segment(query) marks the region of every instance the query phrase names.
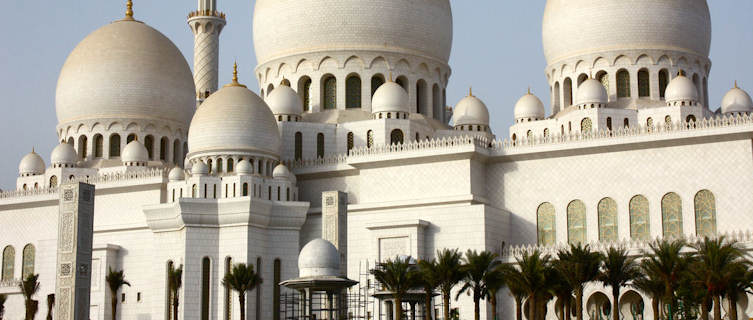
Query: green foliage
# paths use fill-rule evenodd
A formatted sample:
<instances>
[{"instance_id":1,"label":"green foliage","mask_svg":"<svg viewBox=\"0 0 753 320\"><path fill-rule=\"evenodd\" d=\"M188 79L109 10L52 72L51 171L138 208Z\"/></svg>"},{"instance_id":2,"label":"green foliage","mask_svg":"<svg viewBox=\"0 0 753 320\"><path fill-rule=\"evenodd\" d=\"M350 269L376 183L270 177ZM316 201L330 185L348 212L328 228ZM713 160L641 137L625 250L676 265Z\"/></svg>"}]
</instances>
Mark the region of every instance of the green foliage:
<instances>
[{"instance_id":1,"label":"green foliage","mask_svg":"<svg viewBox=\"0 0 753 320\"><path fill-rule=\"evenodd\" d=\"M252 290L262 283L262 279L254 270L253 265L248 265L240 263L233 265L232 270L223 277L222 285L231 289L239 293L244 293Z\"/></svg>"},{"instance_id":2,"label":"green foliage","mask_svg":"<svg viewBox=\"0 0 753 320\"><path fill-rule=\"evenodd\" d=\"M0 319L2 319L3 314L4 316L5 307L4 305L7 300L7 295L5 294L0 294Z\"/></svg>"},{"instance_id":3,"label":"green foliage","mask_svg":"<svg viewBox=\"0 0 753 320\"><path fill-rule=\"evenodd\" d=\"M24 319L31 320L35 317L38 310L38 301L33 299L33 297L39 290L40 284L38 280L40 274L30 274L24 279L20 282L19 286L24 297L24 302L26 314Z\"/></svg>"},{"instance_id":4,"label":"green foliage","mask_svg":"<svg viewBox=\"0 0 753 320\"><path fill-rule=\"evenodd\" d=\"M113 271L111 267L108 267L108 273L106 276L106 280L107 284L113 295L117 295L117 293L123 285L131 286L131 284L125 280L124 270L117 271Z\"/></svg>"}]
</instances>

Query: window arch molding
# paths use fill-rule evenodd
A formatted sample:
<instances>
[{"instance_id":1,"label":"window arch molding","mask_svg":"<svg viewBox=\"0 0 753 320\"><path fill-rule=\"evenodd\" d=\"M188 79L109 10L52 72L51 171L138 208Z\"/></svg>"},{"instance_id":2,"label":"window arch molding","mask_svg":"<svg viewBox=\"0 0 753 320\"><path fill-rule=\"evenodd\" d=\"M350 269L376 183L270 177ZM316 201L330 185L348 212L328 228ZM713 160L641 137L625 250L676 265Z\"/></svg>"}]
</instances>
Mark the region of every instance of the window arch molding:
<instances>
[{"instance_id":1,"label":"window arch molding","mask_svg":"<svg viewBox=\"0 0 753 320\"><path fill-rule=\"evenodd\" d=\"M539 245L554 245L556 242L556 215L555 208L550 202L544 202L537 207L537 239Z\"/></svg>"},{"instance_id":2,"label":"window arch molding","mask_svg":"<svg viewBox=\"0 0 753 320\"><path fill-rule=\"evenodd\" d=\"M716 201L715 196L711 191L704 189L696 193L694 197L695 225L696 223L696 235L702 237L713 237L717 235L716 214Z\"/></svg>"},{"instance_id":3,"label":"window arch molding","mask_svg":"<svg viewBox=\"0 0 753 320\"><path fill-rule=\"evenodd\" d=\"M618 210L616 201L608 196L599 201L597 210L598 214L598 221L599 241L607 241L616 242L618 239Z\"/></svg>"},{"instance_id":4,"label":"window arch molding","mask_svg":"<svg viewBox=\"0 0 753 320\"><path fill-rule=\"evenodd\" d=\"M1 281L9 281L14 279L15 255L15 249L12 245L8 245L3 249L2 256L2 266Z\"/></svg>"},{"instance_id":5,"label":"window arch molding","mask_svg":"<svg viewBox=\"0 0 753 320\"><path fill-rule=\"evenodd\" d=\"M573 244L580 243L585 243L587 238L586 207L582 200L573 200L568 204L567 209L568 235L568 242Z\"/></svg>"},{"instance_id":6,"label":"window arch molding","mask_svg":"<svg viewBox=\"0 0 753 320\"><path fill-rule=\"evenodd\" d=\"M669 192L663 196L661 201L663 238L680 238L684 235L683 230L682 201L679 195L673 192Z\"/></svg>"},{"instance_id":7,"label":"window arch molding","mask_svg":"<svg viewBox=\"0 0 753 320\"><path fill-rule=\"evenodd\" d=\"M632 240L647 241L651 239L650 228L650 220L649 201L644 195L635 195L630 199L629 204L630 237Z\"/></svg>"}]
</instances>

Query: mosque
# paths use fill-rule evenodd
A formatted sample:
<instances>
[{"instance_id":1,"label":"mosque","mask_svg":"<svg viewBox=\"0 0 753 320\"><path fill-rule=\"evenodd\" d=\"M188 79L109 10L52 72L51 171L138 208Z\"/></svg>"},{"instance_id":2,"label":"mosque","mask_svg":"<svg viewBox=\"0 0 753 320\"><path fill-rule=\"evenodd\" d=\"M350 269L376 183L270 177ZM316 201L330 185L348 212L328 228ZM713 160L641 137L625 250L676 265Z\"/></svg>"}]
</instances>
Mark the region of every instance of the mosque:
<instances>
[{"instance_id":1,"label":"mosque","mask_svg":"<svg viewBox=\"0 0 753 320\"><path fill-rule=\"evenodd\" d=\"M542 19L549 107L530 91L516 102L509 134L491 132L488 107L471 92L460 101L446 101L453 34L450 0L256 0L253 16L253 40L259 66L235 70L233 79L218 79L220 36L227 21L215 0L199 0L198 9L188 15L188 25L195 37L193 72L185 57L168 38L134 15L130 1L125 17L93 31L70 53L59 75L55 104L58 140L49 160L32 151L20 160L16 190L0 192L0 248L3 254L0 293L8 294L6 319L24 315L18 281L31 273L40 273L40 297L55 292L60 187L72 182L95 184L90 319L110 319L110 293L104 280L108 267L124 271L132 286L121 289L118 312L120 319L166 319L172 315L165 273L169 265L185 267L178 314L187 319L239 319L239 308L246 308L249 319L286 319L288 284L308 275L337 277L363 298L349 310L356 319L391 319L389 302L375 300L367 270L376 262L399 255L430 259L439 248L491 250L507 258L536 247L550 253L568 243L592 243L597 249L620 243L636 253L654 239L727 235L753 249L753 100L733 79L719 79L732 87L721 101L709 101L711 18L706 0L548 0ZM265 282L248 296L247 306L239 306L237 295L220 284L231 263L253 264ZM651 319L648 296L625 288L618 310L625 319ZM588 311L610 302L609 287L588 286L584 301L589 319L607 318ZM473 317L473 299L462 295L454 304L463 320ZM739 318L753 317L753 295L739 298ZM500 296L503 319L512 319L514 304L506 291ZM261 85L257 92L243 84L253 75ZM492 319L490 307L483 304L481 318Z\"/></svg>"}]
</instances>

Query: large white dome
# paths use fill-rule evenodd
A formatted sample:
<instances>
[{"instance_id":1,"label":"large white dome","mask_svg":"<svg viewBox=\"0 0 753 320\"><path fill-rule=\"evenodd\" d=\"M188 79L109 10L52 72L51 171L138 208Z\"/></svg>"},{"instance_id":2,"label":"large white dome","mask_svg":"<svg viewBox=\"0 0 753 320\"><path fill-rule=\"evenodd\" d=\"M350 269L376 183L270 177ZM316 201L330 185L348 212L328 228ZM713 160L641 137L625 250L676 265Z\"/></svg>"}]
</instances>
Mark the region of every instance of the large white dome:
<instances>
[{"instance_id":1,"label":"large white dome","mask_svg":"<svg viewBox=\"0 0 753 320\"><path fill-rule=\"evenodd\" d=\"M543 47L548 64L576 56L614 50L653 49L685 52L705 57L709 54L711 31L710 12L705 0L548 0L546 6L543 19Z\"/></svg>"},{"instance_id":2,"label":"large white dome","mask_svg":"<svg viewBox=\"0 0 753 320\"><path fill-rule=\"evenodd\" d=\"M340 257L338 251L333 244L326 240L319 238L311 241L303 247L299 254L298 265L300 277L331 276L340 276Z\"/></svg>"},{"instance_id":3,"label":"large white dome","mask_svg":"<svg viewBox=\"0 0 753 320\"><path fill-rule=\"evenodd\" d=\"M80 42L68 57L63 67L58 80L56 98L56 110L59 123L106 118L135 119L158 119L178 122L181 125L188 126L195 107L195 93L193 77L188 64L178 48L166 37L158 31L139 21L116 21L93 32Z\"/></svg>"},{"instance_id":4,"label":"large white dome","mask_svg":"<svg viewBox=\"0 0 753 320\"><path fill-rule=\"evenodd\" d=\"M465 125L489 125L489 118L490 118L488 109L484 102L471 94L459 101L454 110L453 117L454 126Z\"/></svg>"},{"instance_id":5,"label":"large white dome","mask_svg":"<svg viewBox=\"0 0 753 320\"><path fill-rule=\"evenodd\" d=\"M447 64L450 55L452 40L452 14L449 0L256 0L253 22L255 54L260 65L277 58L318 51L347 51L360 50L381 51L417 55L435 59Z\"/></svg>"},{"instance_id":6,"label":"large white dome","mask_svg":"<svg viewBox=\"0 0 753 320\"><path fill-rule=\"evenodd\" d=\"M737 84L735 82L735 87L726 93L722 100L721 107L721 113L745 112L749 112L753 111L753 101L748 93L741 89L737 87Z\"/></svg>"}]
</instances>

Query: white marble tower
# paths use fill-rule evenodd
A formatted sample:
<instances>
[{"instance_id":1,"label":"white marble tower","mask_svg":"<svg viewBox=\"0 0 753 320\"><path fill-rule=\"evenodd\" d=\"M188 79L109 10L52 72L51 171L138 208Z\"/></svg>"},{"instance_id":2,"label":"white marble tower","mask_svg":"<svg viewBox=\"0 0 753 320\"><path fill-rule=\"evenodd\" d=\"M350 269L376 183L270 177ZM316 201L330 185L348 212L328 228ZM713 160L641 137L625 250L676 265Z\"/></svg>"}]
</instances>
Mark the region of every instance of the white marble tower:
<instances>
[{"instance_id":1,"label":"white marble tower","mask_svg":"<svg viewBox=\"0 0 753 320\"><path fill-rule=\"evenodd\" d=\"M194 78L196 89L197 107L212 93L216 91L218 87L219 40L219 36L226 24L225 14L221 12L217 11L217 0L198 0L198 11L191 12L188 17L188 23L195 37L194 56Z\"/></svg>"}]
</instances>

